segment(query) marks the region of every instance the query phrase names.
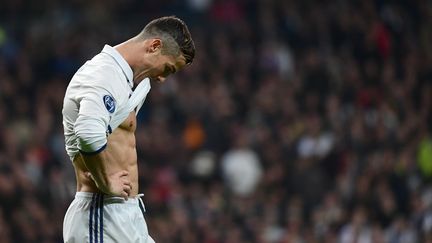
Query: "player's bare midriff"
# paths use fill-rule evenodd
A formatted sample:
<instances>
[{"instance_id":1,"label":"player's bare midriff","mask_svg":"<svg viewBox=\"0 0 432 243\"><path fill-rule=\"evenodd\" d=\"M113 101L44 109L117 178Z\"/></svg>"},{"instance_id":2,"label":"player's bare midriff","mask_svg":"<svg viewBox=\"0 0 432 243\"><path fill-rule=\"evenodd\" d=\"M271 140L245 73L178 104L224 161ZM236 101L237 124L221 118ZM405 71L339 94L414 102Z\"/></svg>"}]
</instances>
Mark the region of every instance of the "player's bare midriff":
<instances>
[{"instance_id":1,"label":"player's bare midriff","mask_svg":"<svg viewBox=\"0 0 432 243\"><path fill-rule=\"evenodd\" d=\"M137 195L139 190L138 185L138 171L135 134L136 126L136 119L135 112L131 112L126 120L116 129L113 132L108 138L108 143L105 151L111 154L115 158L106 165L107 173L117 172L123 170L127 170L129 173L129 178L131 182L132 188L130 195L130 197ZM77 155L73 162L77 180L77 191L86 192L100 192L93 180L92 180L85 175L88 170L84 164L83 159L80 155Z\"/></svg>"}]
</instances>

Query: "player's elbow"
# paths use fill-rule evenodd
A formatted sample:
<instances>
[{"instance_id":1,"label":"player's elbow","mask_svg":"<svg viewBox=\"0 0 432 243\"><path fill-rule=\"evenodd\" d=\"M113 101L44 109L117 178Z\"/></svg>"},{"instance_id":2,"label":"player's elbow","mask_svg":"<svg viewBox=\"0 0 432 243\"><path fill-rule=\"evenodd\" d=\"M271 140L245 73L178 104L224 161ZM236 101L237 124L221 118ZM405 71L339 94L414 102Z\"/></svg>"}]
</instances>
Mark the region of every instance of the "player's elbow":
<instances>
[{"instance_id":1,"label":"player's elbow","mask_svg":"<svg viewBox=\"0 0 432 243\"><path fill-rule=\"evenodd\" d=\"M94 119L90 118L83 117L79 117L76 121L74 126L75 134L77 138L78 147L81 153L87 154L98 153L105 149L107 142L106 134L104 125L100 122Z\"/></svg>"}]
</instances>

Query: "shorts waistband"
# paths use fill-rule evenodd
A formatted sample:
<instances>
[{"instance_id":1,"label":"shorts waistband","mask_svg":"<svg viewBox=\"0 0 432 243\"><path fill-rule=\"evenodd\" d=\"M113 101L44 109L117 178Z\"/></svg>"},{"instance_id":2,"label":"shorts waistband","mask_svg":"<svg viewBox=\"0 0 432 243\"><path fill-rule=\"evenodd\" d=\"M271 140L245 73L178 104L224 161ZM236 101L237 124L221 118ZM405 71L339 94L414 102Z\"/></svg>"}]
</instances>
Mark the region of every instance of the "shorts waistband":
<instances>
[{"instance_id":1,"label":"shorts waistband","mask_svg":"<svg viewBox=\"0 0 432 243\"><path fill-rule=\"evenodd\" d=\"M125 203L135 204L140 201L142 203L141 197L145 196L143 195L145 194L137 194L136 196L130 197L126 200L122 197L112 196L104 194L99 193L85 192L76 192L75 197L77 199L85 199L92 200L93 196L96 195L104 195L103 199L105 203L106 202L110 202Z\"/></svg>"}]
</instances>

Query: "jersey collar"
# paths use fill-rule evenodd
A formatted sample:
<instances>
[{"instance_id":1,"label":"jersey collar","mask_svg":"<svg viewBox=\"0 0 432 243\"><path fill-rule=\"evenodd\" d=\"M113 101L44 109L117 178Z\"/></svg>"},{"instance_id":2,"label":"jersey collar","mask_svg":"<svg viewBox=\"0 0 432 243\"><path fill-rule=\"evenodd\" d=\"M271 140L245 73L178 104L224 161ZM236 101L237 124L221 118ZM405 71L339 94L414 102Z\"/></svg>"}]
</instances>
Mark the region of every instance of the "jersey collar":
<instances>
[{"instance_id":1,"label":"jersey collar","mask_svg":"<svg viewBox=\"0 0 432 243\"><path fill-rule=\"evenodd\" d=\"M127 79L127 81L130 87L132 88L133 86L133 72L130 66L129 65L119 52L114 48L108 45L105 45L102 51L102 52L107 54L113 57L116 62L118 63Z\"/></svg>"}]
</instances>

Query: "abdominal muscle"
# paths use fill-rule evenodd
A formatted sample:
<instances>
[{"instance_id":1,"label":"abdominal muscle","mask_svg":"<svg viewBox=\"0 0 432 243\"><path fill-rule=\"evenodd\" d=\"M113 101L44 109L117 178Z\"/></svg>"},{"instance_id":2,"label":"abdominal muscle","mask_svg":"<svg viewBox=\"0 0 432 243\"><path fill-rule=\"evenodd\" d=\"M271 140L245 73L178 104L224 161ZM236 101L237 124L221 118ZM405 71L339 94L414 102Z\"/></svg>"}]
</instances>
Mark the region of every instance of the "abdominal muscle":
<instances>
[{"instance_id":1,"label":"abdominal muscle","mask_svg":"<svg viewBox=\"0 0 432 243\"><path fill-rule=\"evenodd\" d=\"M129 171L129 178L131 182L132 188L130 196L134 196L137 195L139 190L138 185L138 171L136 147L136 141L134 133L136 128L136 117L134 112L131 112L126 120L116 129L113 132L108 138L107 146L104 151L110 154L113 159L107 162L105 166L107 174L114 173L123 170ZM73 163L74 165L77 181L77 191L82 192L101 192L90 178L84 174L88 171L85 165L81 154L78 154L74 159Z\"/></svg>"}]
</instances>

